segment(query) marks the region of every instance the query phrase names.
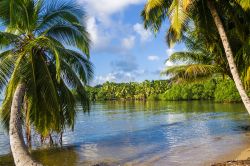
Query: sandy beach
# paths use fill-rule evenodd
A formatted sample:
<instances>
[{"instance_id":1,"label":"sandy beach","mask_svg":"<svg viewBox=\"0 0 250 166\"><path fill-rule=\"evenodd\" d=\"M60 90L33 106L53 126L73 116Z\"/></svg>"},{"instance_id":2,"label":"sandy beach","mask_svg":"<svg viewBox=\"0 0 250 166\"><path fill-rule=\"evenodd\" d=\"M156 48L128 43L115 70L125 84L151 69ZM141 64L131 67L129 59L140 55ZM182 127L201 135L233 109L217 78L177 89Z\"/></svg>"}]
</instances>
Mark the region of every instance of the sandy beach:
<instances>
[{"instance_id":1,"label":"sandy beach","mask_svg":"<svg viewBox=\"0 0 250 166\"><path fill-rule=\"evenodd\" d=\"M250 148L248 148L244 150L237 156L236 160L246 160L250 158Z\"/></svg>"},{"instance_id":2,"label":"sandy beach","mask_svg":"<svg viewBox=\"0 0 250 166\"><path fill-rule=\"evenodd\" d=\"M247 148L243 150L239 151L241 149L236 150L230 154L228 154L219 158L216 164L212 164L212 166L250 166L250 149L248 145L248 148ZM223 160L227 162L222 162ZM236 156L234 155L237 154Z\"/></svg>"}]
</instances>

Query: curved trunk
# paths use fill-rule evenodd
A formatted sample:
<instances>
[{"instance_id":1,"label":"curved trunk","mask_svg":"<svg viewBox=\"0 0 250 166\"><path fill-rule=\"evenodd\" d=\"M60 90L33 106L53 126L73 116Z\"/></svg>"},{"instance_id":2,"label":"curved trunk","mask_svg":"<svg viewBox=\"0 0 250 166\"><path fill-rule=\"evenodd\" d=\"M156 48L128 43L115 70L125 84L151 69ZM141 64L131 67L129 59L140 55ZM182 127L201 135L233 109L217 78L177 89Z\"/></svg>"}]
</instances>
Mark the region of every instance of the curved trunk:
<instances>
[{"instance_id":1,"label":"curved trunk","mask_svg":"<svg viewBox=\"0 0 250 166\"><path fill-rule=\"evenodd\" d=\"M33 160L29 154L29 153L25 145L23 136L22 131L21 116L21 112L23 101L25 90L25 85L21 83L20 85L19 83L15 91L12 101L10 118L9 127L10 144L12 153L14 160L16 166L42 166L41 164Z\"/></svg>"},{"instance_id":2,"label":"curved trunk","mask_svg":"<svg viewBox=\"0 0 250 166\"><path fill-rule=\"evenodd\" d=\"M245 90L239 75L236 64L235 63L232 50L227 36L223 25L221 20L213 3L212 0L207 0L208 4L208 7L211 13L217 28L221 39L223 44L224 49L226 54L227 59L230 69L231 73L237 89L246 108L249 114L250 114L250 100Z\"/></svg>"},{"instance_id":3,"label":"curved trunk","mask_svg":"<svg viewBox=\"0 0 250 166\"><path fill-rule=\"evenodd\" d=\"M23 105L23 109L25 113L25 129L26 139L27 145L30 149L31 147L31 131L30 122L28 109L28 105L27 98L24 98Z\"/></svg>"}]
</instances>

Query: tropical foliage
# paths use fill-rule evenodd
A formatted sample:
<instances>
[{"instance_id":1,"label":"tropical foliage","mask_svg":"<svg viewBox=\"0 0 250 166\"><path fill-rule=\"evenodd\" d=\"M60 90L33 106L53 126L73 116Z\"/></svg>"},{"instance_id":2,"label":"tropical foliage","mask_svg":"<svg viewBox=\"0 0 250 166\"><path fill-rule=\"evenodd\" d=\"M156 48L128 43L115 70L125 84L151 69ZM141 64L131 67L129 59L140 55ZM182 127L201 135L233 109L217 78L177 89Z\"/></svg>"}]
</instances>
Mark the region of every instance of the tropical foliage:
<instances>
[{"instance_id":1,"label":"tropical foliage","mask_svg":"<svg viewBox=\"0 0 250 166\"><path fill-rule=\"evenodd\" d=\"M167 0L169 1L161 0L148 0L141 14L144 21L145 28L150 29L156 33L159 31L164 21L168 18L170 22L170 26L166 34L166 39L168 44L171 45L185 38L185 33L190 30L194 29L202 31L206 35L211 37L206 40L211 42L211 44L216 44L215 41L214 35L218 35L217 29L214 25L214 23L209 7L208 3L211 2L216 6L220 15L223 22L226 21L231 22L230 27L233 28L235 27L242 39L249 38L243 34L245 34L248 26L245 21L250 20L246 18L249 13L250 5L249 1L239 0L226 1L222 0L198 0L194 1L190 0ZM227 24L224 24L226 28L229 28ZM240 27L243 28L240 33ZM243 18L245 20L239 20ZM230 20L227 19L230 18Z\"/></svg>"},{"instance_id":2,"label":"tropical foliage","mask_svg":"<svg viewBox=\"0 0 250 166\"><path fill-rule=\"evenodd\" d=\"M229 80L225 80L225 81L218 82L215 93L214 92L215 100L215 101L232 102L240 102L241 100L240 96L236 89L234 84L233 81Z\"/></svg>"},{"instance_id":3,"label":"tropical foliage","mask_svg":"<svg viewBox=\"0 0 250 166\"><path fill-rule=\"evenodd\" d=\"M93 87L87 87L87 91L92 101L99 100L145 100L149 98L153 98L154 94L155 95L161 94L165 92L168 86L168 81L163 80L149 81L147 80L141 83L134 82L126 83L119 83L107 82L102 85L100 85Z\"/></svg>"},{"instance_id":4,"label":"tropical foliage","mask_svg":"<svg viewBox=\"0 0 250 166\"><path fill-rule=\"evenodd\" d=\"M205 79L209 79L215 76L223 76L228 75L226 76L232 77L227 63L224 59L225 59L225 54L219 50L215 49L211 50L206 42L206 36L200 34L199 38L195 34L195 32L189 32L186 36L184 41L188 51L177 52L173 53L166 61L168 61L174 64L173 66L167 67L160 74L166 75L171 78L172 81L179 82L186 82L201 81ZM216 47L220 48L221 47L220 43L215 43Z\"/></svg>"},{"instance_id":5,"label":"tropical foliage","mask_svg":"<svg viewBox=\"0 0 250 166\"><path fill-rule=\"evenodd\" d=\"M102 85L100 85L93 87L87 87L87 91L91 97L91 101L102 100L155 100L166 100L170 101L191 100L212 100L218 102L241 102L240 97L235 86L233 82L230 78L222 78L218 77L218 78L207 79L201 82L202 81L192 83L188 82L179 84L173 83L169 81L158 80L154 81L147 81L140 83L130 82L132 83L117 83L107 82Z\"/></svg>"},{"instance_id":6,"label":"tropical foliage","mask_svg":"<svg viewBox=\"0 0 250 166\"><path fill-rule=\"evenodd\" d=\"M68 126L73 130L76 113L76 104L78 100L84 110L88 110L88 98L85 92L84 87L93 76L92 64L89 60L89 37L84 24L82 21L86 14L81 10L72 2L53 1L33 0L0 0L0 16L1 26L5 28L5 31L0 32L0 46L2 49L0 56L0 89L5 92L5 97L2 104L1 113L2 122L7 129L9 125L10 109L14 92L19 83L24 83L26 88L24 100L23 115L25 120L26 126L33 126L36 131L42 135L42 137L47 137L51 132L60 133ZM76 91L78 98L73 96L72 89Z\"/></svg>"}]
</instances>

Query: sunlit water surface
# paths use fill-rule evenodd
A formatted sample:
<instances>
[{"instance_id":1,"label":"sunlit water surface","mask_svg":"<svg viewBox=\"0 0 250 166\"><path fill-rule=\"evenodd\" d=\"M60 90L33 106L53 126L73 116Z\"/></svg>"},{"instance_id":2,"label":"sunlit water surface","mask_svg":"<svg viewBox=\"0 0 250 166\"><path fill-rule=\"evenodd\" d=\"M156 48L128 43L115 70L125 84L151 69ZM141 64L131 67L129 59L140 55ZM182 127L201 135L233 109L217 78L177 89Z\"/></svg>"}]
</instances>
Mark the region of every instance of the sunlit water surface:
<instances>
[{"instance_id":1,"label":"sunlit water surface","mask_svg":"<svg viewBox=\"0 0 250 166\"><path fill-rule=\"evenodd\" d=\"M111 165L136 165L185 166L206 165L220 160L220 156L244 147L249 141L249 137L245 128L250 125L250 119L242 104L221 104L210 102L191 101L193 102L113 102L95 103L92 105L90 113L78 113L75 130L64 133L63 144L63 148L52 148L35 151L33 155L36 159L47 165L66 166L90 165L98 163L108 163ZM12 159L9 154L10 150L7 134L0 128L0 161L0 165L13 165Z\"/></svg>"}]
</instances>

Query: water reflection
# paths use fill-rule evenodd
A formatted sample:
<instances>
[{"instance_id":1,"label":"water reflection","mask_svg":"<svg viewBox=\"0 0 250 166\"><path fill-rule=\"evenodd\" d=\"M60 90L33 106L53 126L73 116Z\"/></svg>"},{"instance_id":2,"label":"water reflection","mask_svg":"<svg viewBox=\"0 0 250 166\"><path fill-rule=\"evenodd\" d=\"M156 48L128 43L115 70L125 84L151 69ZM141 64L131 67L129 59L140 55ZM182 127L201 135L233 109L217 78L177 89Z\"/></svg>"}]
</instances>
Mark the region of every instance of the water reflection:
<instances>
[{"instance_id":1,"label":"water reflection","mask_svg":"<svg viewBox=\"0 0 250 166\"><path fill-rule=\"evenodd\" d=\"M244 144L248 139L244 133L247 132L240 126L250 126L249 117L242 104L221 104L210 102L195 101L191 102L116 102L94 103L90 114L79 113L74 132L69 131L65 133L64 142L65 149L54 149L38 151L33 154L37 159L41 160L48 165L89 165L100 162L107 162L115 165L119 164L146 165L200 165L208 161L212 161L220 155ZM0 154L4 154L8 153L8 140L6 136L3 137L2 131L0 129ZM0 158L0 164L11 165L11 159ZM194 162L194 157L198 156L200 160Z\"/></svg>"},{"instance_id":2,"label":"water reflection","mask_svg":"<svg viewBox=\"0 0 250 166\"><path fill-rule=\"evenodd\" d=\"M73 147L56 148L52 148L48 150L38 150L33 152L32 155L34 158L40 161L45 165L52 166L56 165L57 166L74 166L79 165L79 155L77 151L77 147L75 147L71 146ZM12 156L11 155L7 155L0 158L0 165L3 166L12 166L14 165Z\"/></svg>"}]
</instances>

